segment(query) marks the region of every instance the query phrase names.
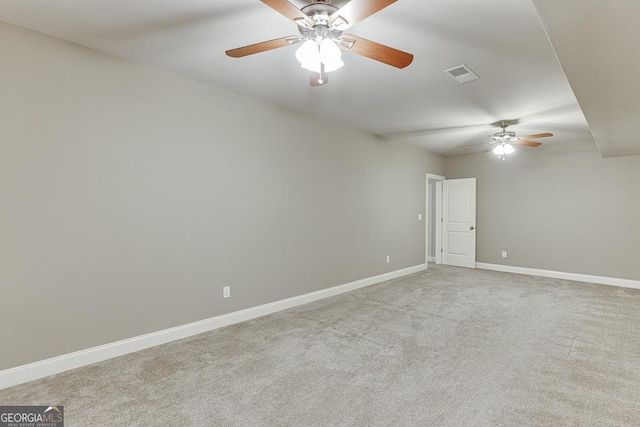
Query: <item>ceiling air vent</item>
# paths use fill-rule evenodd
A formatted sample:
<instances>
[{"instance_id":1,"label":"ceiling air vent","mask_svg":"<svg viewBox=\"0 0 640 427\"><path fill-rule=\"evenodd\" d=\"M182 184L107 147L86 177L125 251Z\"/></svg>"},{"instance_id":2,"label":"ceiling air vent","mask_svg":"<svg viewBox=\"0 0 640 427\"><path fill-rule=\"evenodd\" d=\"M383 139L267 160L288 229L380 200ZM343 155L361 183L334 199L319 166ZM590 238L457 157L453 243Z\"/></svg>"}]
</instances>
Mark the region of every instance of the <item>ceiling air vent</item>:
<instances>
[{"instance_id":1,"label":"ceiling air vent","mask_svg":"<svg viewBox=\"0 0 640 427\"><path fill-rule=\"evenodd\" d=\"M467 65L463 64L443 71L448 74L458 82L461 84L467 83L481 78L476 74L467 66Z\"/></svg>"}]
</instances>

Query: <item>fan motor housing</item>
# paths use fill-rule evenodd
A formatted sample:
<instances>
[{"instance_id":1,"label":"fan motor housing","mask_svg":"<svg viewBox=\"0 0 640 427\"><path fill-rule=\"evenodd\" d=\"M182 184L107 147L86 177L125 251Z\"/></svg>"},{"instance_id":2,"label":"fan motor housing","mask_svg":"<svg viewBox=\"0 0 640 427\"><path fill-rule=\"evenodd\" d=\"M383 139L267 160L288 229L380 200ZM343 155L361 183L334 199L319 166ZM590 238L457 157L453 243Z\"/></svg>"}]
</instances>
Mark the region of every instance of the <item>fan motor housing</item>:
<instances>
[{"instance_id":1,"label":"fan motor housing","mask_svg":"<svg viewBox=\"0 0 640 427\"><path fill-rule=\"evenodd\" d=\"M342 32L329 25L329 18L333 13L339 9L339 5L336 5L329 2L322 1L318 1L306 5L300 9L304 13L312 19L314 23L312 28L301 25L298 25L298 28L303 37L308 38L314 38L321 39L326 37L330 37L334 39L340 38Z\"/></svg>"},{"instance_id":2,"label":"fan motor housing","mask_svg":"<svg viewBox=\"0 0 640 427\"><path fill-rule=\"evenodd\" d=\"M326 16L327 18L334 12L339 9L335 5L328 3L312 3L302 8L301 11L312 18L312 19L316 16Z\"/></svg>"}]
</instances>

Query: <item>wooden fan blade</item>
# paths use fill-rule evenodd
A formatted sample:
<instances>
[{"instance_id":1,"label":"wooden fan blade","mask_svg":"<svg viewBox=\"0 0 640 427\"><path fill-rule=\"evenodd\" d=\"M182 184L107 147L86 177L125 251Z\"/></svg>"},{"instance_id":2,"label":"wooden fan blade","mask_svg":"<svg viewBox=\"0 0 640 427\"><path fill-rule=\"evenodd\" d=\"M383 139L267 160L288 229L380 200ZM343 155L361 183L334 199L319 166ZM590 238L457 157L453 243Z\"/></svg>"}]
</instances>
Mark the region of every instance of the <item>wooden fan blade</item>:
<instances>
[{"instance_id":1,"label":"wooden fan blade","mask_svg":"<svg viewBox=\"0 0 640 427\"><path fill-rule=\"evenodd\" d=\"M335 25L338 30L343 31L357 23L376 13L381 10L397 1L398 0L352 0L344 6L332 14L329 18L329 25Z\"/></svg>"},{"instance_id":2,"label":"wooden fan blade","mask_svg":"<svg viewBox=\"0 0 640 427\"><path fill-rule=\"evenodd\" d=\"M313 25L314 23L312 19L288 1L286 0L260 0L265 4L269 6L276 11L287 18L295 22L295 20L300 19L304 19L309 25Z\"/></svg>"},{"instance_id":3,"label":"wooden fan blade","mask_svg":"<svg viewBox=\"0 0 640 427\"><path fill-rule=\"evenodd\" d=\"M300 40L298 36L290 36L281 38L263 42L242 47L226 51L226 54L231 57L238 58L262 52L288 46Z\"/></svg>"},{"instance_id":4,"label":"wooden fan blade","mask_svg":"<svg viewBox=\"0 0 640 427\"><path fill-rule=\"evenodd\" d=\"M529 138L531 139L548 137L552 137L554 135L551 133L539 133L541 134L525 135L521 136L521 138Z\"/></svg>"},{"instance_id":5,"label":"wooden fan blade","mask_svg":"<svg viewBox=\"0 0 640 427\"><path fill-rule=\"evenodd\" d=\"M353 35L343 35L343 43L339 44L343 50L364 56L389 65L399 68L404 68L413 62L413 55L393 48L370 41Z\"/></svg>"},{"instance_id":6,"label":"wooden fan blade","mask_svg":"<svg viewBox=\"0 0 640 427\"><path fill-rule=\"evenodd\" d=\"M539 142L520 140L514 142L517 144L532 147L537 147L543 144Z\"/></svg>"}]
</instances>

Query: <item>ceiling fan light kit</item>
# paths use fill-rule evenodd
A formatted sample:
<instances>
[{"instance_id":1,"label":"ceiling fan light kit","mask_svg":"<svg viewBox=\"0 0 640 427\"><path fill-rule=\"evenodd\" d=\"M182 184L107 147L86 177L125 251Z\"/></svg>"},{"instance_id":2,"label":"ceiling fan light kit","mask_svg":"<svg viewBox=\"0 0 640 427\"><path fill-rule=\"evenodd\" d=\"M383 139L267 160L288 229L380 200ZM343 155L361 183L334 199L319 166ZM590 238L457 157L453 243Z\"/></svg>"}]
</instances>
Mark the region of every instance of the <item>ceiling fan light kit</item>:
<instances>
[{"instance_id":1,"label":"ceiling fan light kit","mask_svg":"<svg viewBox=\"0 0 640 427\"><path fill-rule=\"evenodd\" d=\"M322 69L326 72L331 72L341 68L344 64L341 58L342 52L331 38L324 38L319 43L315 40L306 40L296 51L296 59L300 62L301 67L316 73L321 73Z\"/></svg>"},{"instance_id":2,"label":"ceiling fan light kit","mask_svg":"<svg viewBox=\"0 0 640 427\"><path fill-rule=\"evenodd\" d=\"M345 30L398 0L351 0L339 8L335 5L331 4L332 0L310 0L309 4L299 9L287 0L260 0L279 13L291 20L297 25L300 36L291 36L226 51L228 56L237 58L295 44L302 43L295 53L296 58L303 68L311 72L311 86L321 86L328 82L327 73L340 69L344 64L341 57L344 50L399 68L404 68L412 62L414 55L351 35L342 34Z\"/></svg>"},{"instance_id":3,"label":"ceiling fan light kit","mask_svg":"<svg viewBox=\"0 0 640 427\"><path fill-rule=\"evenodd\" d=\"M512 154L515 150L511 144L509 143L504 142L499 144L493 149L493 152L499 156L503 156L508 154Z\"/></svg>"},{"instance_id":4,"label":"ceiling fan light kit","mask_svg":"<svg viewBox=\"0 0 640 427\"><path fill-rule=\"evenodd\" d=\"M495 147L484 152L491 151L504 161L506 156L515 152L514 144L535 148L543 144L539 142L526 140L523 138L530 139L549 137L554 135L551 133L543 133L521 136L523 137L517 137L515 132L506 130L507 127L517 122L517 120L513 121L507 120L502 120L494 124L502 128L502 131L488 136L491 136L495 145ZM457 147L460 148L467 147L480 144L473 144Z\"/></svg>"}]
</instances>

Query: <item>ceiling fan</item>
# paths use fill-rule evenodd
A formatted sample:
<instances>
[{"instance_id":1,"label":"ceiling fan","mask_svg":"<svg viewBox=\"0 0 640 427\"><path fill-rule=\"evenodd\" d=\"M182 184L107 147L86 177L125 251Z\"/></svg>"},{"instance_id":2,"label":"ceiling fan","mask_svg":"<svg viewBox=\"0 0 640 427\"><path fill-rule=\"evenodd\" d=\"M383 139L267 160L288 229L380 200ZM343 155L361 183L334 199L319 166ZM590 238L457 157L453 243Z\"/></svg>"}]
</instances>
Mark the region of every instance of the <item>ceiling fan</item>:
<instances>
[{"instance_id":1,"label":"ceiling fan","mask_svg":"<svg viewBox=\"0 0 640 427\"><path fill-rule=\"evenodd\" d=\"M388 6L398 0L353 0L349 1L339 0L312 0L306 5L299 9L287 0L260 0L296 24L300 34L254 44L226 51L227 56L237 58L291 45L301 43L295 54L302 67L311 72L310 86L321 86L329 82L327 73L341 68L344 64L341 58L341 50L361 55L398 68L404 68L412 62L414 55L343 32L352 26ZM343 3L341 7L337 7L334 3Z\"/></svg>"},{"instance_id":2,"label":"ceiling fan","mask_svg":"<svg viewBox=\"0 0 640 427\"><path fill-rule=\"evenodd\" d=\"M502 120L493 124L503 129L502 131L489 135L493 140L492 142L482 144L493 144L496 146L484 152L491 151L496 154L503 160L505 160L506 155L513 153L515 150L513 146L515 144L530 147L537 147L543 144L540 142L529 140L548 137L552 137L553 133L543 133L526 135L519 137L516 136L515 132L506 130L507 127L518 122L515 120ZM462 145L459 148L477 145L479 144Z\"/></svg>"}]
</instances>

